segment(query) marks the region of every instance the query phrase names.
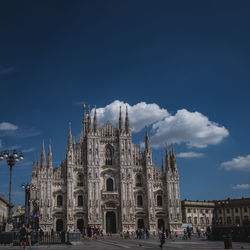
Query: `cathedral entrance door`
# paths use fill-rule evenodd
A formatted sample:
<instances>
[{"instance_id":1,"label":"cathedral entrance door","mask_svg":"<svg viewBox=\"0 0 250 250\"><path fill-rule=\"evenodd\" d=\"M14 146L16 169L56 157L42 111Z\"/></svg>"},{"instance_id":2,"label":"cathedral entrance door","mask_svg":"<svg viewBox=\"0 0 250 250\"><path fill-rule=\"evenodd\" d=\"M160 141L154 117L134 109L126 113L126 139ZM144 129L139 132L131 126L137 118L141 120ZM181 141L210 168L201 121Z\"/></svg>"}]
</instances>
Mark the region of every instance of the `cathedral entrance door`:
<instances>
[{"instance_id":1,"label":"cathedral entrance door","mask_svg":"<svg viewBox=\"0 0 250 250\"><path fill-rule=\"evenodd\" d=\"M114 212L107 212L106 215L106 233L116 233L116 216Z\"/></svg>"},{"instance_id":2,"label":"cathedral entrance door","mask_svg":"<svg viewBox=\"0 0 250 250\"><path fill-rule=\"evenodd\" d=\"M78 219L77 222L77 230L78 228L80 232L82 232L84 225L84 220L82 219Z\"/></svg>"},{"instance_id":3,"label":"cathedral entrance door","mask_svg":"<svg viewBox=\"0 0 250 250\"><path fill-rule=\"evenodd\" d=\"M144 229L144 220L142 219L138 219L138 229Z\"/></svg>"},{"instance_id":4,"label":"cathedral entrance door","mask_svg":"<svg viewBox=\"0 0 250 250\"><path fill-rule=\"evenodd\" d=\"M158 219L158 229L163 229L164 231L165 227L164 224L164 220L162 219Z\"/></svg>"},{"instance_id":5,"label":"cathedral entrance door","mask_svg":"<svg viewBox=\"0 0 250 250\"><path fill-rule=\"evenodd\" d=\"M56 224L56 231L59 232L63 231L63 220L61 219L57 219Z\"/></svg>"}]
</instances>

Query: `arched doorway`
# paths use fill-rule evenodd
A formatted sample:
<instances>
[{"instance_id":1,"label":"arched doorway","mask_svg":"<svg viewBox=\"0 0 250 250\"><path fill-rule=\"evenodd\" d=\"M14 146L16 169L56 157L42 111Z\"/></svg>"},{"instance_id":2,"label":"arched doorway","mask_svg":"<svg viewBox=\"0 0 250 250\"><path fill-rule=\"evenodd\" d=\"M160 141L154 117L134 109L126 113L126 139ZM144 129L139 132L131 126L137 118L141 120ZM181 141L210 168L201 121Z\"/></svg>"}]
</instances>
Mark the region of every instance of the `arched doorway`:
<instances>
[{"instance_id":1,"label":"arched doorway","mask_svg":"<svg viewBox=\"0 0 250 250\"><path fill-rule=\"evenodd\" d=\"M63 231L63 220L61 219L57 219L56 224L56 231L59 232Z\"/></svg>"},{"instance_id":2,"label":"arched doorway","mask_svg":"<svg viewBox=\"0 0 250 250\"><path fill-rule=\"evenodd\" d=\"M116 216L114 212L107 212L106 215L106 233L116 233Z\"/></svg>"},{"instance_id":3,"label":"arched doorway","mask_svg":"<svg viewBox=\"0 0 250 250\"><path fill-rule=\"evenodd\" d=\"M163 229L164 230L165 229L164 220L162 219L158 219L158 229Z\"/></svg>"},{"instance_id":4,"label":"arched doorway","mask_svg":"<svg viewBox=\"0 0 250 250\"><path fill-rule=\"evenodd\" d=\"M144 229L144 220L142 219L138 219L137 225L138 223L138 229Z\"/></svg>"},{"instance_id":5,"label":"arched doorway","mask_svg":"<svg viewBox=\"0 0 250 250\"><path fill-rule=\"evenodd\" d=\"M80 232L82 232L84 225L84 220L82 219L78 219L77 222L77 230L78 228Z\"/></svg>"}]
</instances>

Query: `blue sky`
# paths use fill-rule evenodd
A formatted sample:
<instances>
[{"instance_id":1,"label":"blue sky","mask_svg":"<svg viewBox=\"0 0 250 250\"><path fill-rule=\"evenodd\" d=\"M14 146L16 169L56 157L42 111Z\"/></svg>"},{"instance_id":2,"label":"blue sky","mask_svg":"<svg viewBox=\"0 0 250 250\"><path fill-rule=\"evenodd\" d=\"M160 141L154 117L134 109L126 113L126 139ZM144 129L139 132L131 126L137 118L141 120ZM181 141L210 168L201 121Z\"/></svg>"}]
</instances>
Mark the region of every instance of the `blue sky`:
<instances>
[{"instance_id":1,"label":"blue sky","mask_svg":"<svg viewBox=\"0 0 250 250\"><path fill-rule=\"evenodd\" d=\"M34 153L40 153L43 137L47 147L51 137L52 144L54 167L63 159L66 147L68 122L72 121L72 132L77 137L81 132L82 103L97 105L99 115L105 114L108 119L115 121L115 113L110 112L110 108L117 110L119 105L128 106L135 132L133 137L135 143L143 142L145 130L143 122L149 124L155 162L159 164L164 141L174 142L180 176L181 199L206 200L245 197L250 196L250 146L249 135L250 119L249 115L250 99L250 46L250 5L249 1L64 1L1 1L0 6L0 100L1 107L0 128L1 150L15 148L24 152L25 160L14 167L13 198L16 205L23 202L23 192L20 188L21 183L29 181ZM8 198L8 186L9 170L4 162L0 162L0 191ZM100 118L100 122L104 122L104 118Z\"/></svg>"}]
</instances>

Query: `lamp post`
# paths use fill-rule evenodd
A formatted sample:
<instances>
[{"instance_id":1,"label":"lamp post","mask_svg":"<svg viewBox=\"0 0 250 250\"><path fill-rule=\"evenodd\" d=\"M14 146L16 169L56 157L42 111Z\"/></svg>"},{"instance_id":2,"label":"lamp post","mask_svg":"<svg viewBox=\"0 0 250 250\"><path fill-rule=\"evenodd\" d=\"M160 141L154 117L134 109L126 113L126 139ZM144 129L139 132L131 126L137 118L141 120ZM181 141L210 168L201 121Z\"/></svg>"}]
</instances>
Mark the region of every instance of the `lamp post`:
<instances>
[{"instance_id":1,"label":"lamp post","mask_svg":"<svg viewBox=\"0 0 250 250\"><path fill-rule=\"evenodd\" d=\"M33 185L28 183L23 183L21 186L21 188L25 190L25 221L26 225L29 224L30 207L29 200L30 202L30 192L31 190L35 190L37 188Z\"/></svg>"},{"instance_id":2,"label":"lamp post","mask_svg":"<svg viewBox=\"0 0 250 250\"><path fill-rule=\"evenodd\" d=\"M9 201L8 218L8 222L10 222L12 221L12 217L11 208L12 210L11 203L11 196L12 178L12 170L14 165L19 161L23 160L24 158L22 152L18 152L15 150L14 150L11 152L7 150L5 151L3 151L0 155L0 161L4 160L5 159L7 163L7 164L10 168L10 172L9 189Z\"/></svg>"}]
</instances>

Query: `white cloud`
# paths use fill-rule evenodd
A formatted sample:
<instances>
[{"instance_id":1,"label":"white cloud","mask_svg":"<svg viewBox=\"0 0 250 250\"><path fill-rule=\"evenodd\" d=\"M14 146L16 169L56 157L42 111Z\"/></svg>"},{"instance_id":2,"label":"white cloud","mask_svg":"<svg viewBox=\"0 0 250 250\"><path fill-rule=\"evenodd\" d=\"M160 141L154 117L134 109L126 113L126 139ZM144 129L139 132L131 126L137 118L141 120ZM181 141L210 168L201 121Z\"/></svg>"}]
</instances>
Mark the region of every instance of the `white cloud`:
<instances>
[{"instance_id":1,"label":"white cloud","mask_svg":"<svg viewBox=\"0 0 250 250\"><path fill-rule=\"evenodd\" d=\"M177 157L182 158L199 158L204 156L204 155L203 153L199 153L190 151L191 152L183 152L176 154Z\"/></svg>"},{"instance_id":2,"label":"white cloud","mask_svg":"<svg viewBox=\"0 0 250 250\"><path fill-rule=\"evenodd\" d=\"M138 132L142 130L146 125L151 125L156 122L168 116L169 114L166 109L161 109L158 105L154 103L152 104L148 104L144 102L141 102L131 106L127 103L117 100L103 108L97 108L98 121L100 126L104 124L108 120L115 125L119 123L119 117L120 105L122 109L123 120L125 120L126 105L128 108L130 123L130 125L133 132ZM92 117L94 112L94 109L92 109Z\"/></svg>"},{"instance_id":3,"label":"white cloud","mask_svg":"<svg viewBox=\"0 0 250 250\"><path fill-rule=\"evenodd\" d=\"M250 189L250 185L248 184L238 184L232 187L232 188L236 190L241 189Z\"/></svg>"},{"instance_id":4,"label":"white cloud","mask_svg":"<svg viewBox=\"0 0 250 250\"><path fill-rule=\"evenodd\" d=\"M113 125L118 125L120 105L122 109L123 120L125 117L126 105L128 108L131 128L133 132L139 132L147 125L152 127L150 134L151 138L150 139L152 147L157 148L165 146L166 141L170 143L185 143L190 148L194 147L199 148L204 148L210 145L214 145L219 143L230 134L224 126L221 126L214 122L209 120L206 116L198 112L190 112L185 109L178 110L176 114L172 114L168 113L167 109L161 108L156 103L148 104L145 102L141 102L134 105L130 105L127 103L117 100L102 108L97 108L98 122L101 127L108 119ZM95 109L91 109L92 117Z\"/></svg>"},{"instance_id":5,"label":"white cloud","mask_svg":"<svg viewBox=\"0 0 250 250\"><path fill-rule=\"evenodd\" d=\"M30 147L32 148L23 149L22 152L25 153L33 152L37 149L34 147Z\"/></svg>"},{"instance_id":6,"label":"white cloud","mask_svg":"<svg viewBox=\"0 0 250 250\"><path fill-rule=\"evenodd\" d=\"M0 125L0 131L14 131L18 129L18 126L15 125L8 122L1 122Z\"/></svg>"},{"instance_id":7,"label":"white cloud","mask_svg":"<svg viewBox=\"0 0 250 250\"><path fill-rule=\"evenodd\" d=\"M171 115L153 124L153 134L151 140L153 147L158 148L164 145L166 141L173 143L185 143L189 148L193 147L200 148L204 148L210 145L214 145L220 143L223 139L229 135L228 131L225 127L221 126L214 122L210 121L207 117L202 114L198 112L190 112L186 109L182 109L177 111L176 115Z\"/></svg>"},{"instance_id":8,"label":"white cloud","mask_svg":"<svg viewBox=\"0 0 250 250\"><path fill-rule=\"evenodd\" d=\"M239 156L235 158L234 158L230 161L225 162L221 163L221 167L225 169L226 170L233 170L246 171L250 171L250 154L246 156Z\"/></svg>"}]
</instances>

